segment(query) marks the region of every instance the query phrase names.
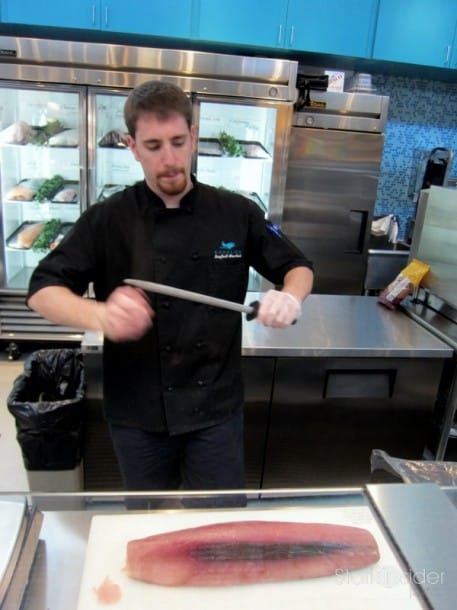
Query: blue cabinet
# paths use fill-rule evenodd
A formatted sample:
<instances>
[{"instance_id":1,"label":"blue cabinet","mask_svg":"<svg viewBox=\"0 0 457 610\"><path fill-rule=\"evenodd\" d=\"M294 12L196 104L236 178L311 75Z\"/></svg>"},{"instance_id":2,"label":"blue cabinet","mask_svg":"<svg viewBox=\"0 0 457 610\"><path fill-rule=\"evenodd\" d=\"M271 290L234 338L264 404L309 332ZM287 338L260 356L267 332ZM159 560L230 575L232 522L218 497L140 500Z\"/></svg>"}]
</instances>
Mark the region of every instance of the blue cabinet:
<instances>
[{"instance_id":1,"label":"blue cabinet","mask_svg":"<svg viewBox=\"0 0 457 610\"><path fill-rule=\"evenodd\" d=\"M203 41L222 42L230 44L238 44L263 47L272 47L283 46L284 34L286 26L287 8L287 0L230 0L230 2L219 2L215 0L195 0L198 7L198 21L196 38Z\"/></svg>"},{"instance_id":2,"label":"blue cabinet","mask_svg":"<svg viewBox=\"0 0 457 610\"><path fill-rule=\"evenodd\" d=\"M102 0L101 23L102 29L131 34L137 34L166 37L190 38L191 34L192 6L194 0L134 0L127 3L121 0L112 0L108 1Z\"/></svg>"},{"instance_id":3,"label":"blue cabinet","mask_svg":"<svg viewBox=\"0 0 457 610\"><path fill-rule=\"evenodd\" d=\"M373 51L373 58L383 60L441 67L456 67L457 55L455 49L455 35L457 20L457 0L380 0L378 18Z\"/></svg>"},{"instance_id":4,"label":"blue cabinet","mask_svg":"<svg viewBox=\"0 0 457 610\"><path fill-rule=\"evenodd\" d=\"M135 0L127 4L119 0L72 0L67 2L60 0L47 0L43 3L32 0L1 0L1 14L3 22L29 25L62 27L112 31L124 33L141 34L156 36L183 37L190 37L191 31L192 0L170 0L166 2L155 0Z\"/></svg>"},{"instance_id":5,"label":"blue cabinet","mask_svg":"<svg viewBox=\"0 0 457 610\"><path fill-rule=\"evenodd\" d=\"M378 0L318 0L289 0L288 6L287 29L284 45L287 48L312 52L359 57L370 57L376 21L376 11Z\"/></svg>"},{"instance_id":6,"label":"blue cabinet","mask_svg":"<svg viewBox=\"0 0 457 610\"><path fill-rule=\"evenodd\" d=\"M301 51L369 57L371 52L375 23L377 0L318 0L240 0L232 0L226 3L219 3L212 0L195 0L199 7L198 14L197 39L221 42Z\"/></svg>"},{"instance_id":7,"label":"blue cabinet","mask_svg":"<svg viewBox=\"0 0 457 610\"><path fill-rule=\"evenodd\" d=\"M77 2L67 2L60 0L47 0L43 3L32 0L2 0L1 5L1 9L2 21L6 23L15 23L28 25L45 26L53 26L83 28L94 28L99 23L100 17L100 4L99 0L80 0Z\"/></svg>"}]
</instances>

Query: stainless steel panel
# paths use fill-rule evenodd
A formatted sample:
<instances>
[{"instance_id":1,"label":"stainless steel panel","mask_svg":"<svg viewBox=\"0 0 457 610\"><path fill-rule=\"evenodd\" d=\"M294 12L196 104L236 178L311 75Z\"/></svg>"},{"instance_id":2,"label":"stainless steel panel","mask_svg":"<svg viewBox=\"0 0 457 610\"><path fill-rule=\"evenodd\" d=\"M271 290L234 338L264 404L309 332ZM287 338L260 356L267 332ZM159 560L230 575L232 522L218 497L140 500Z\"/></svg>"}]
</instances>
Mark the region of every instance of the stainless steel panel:
<instances>
[{"instance_id":1,"label":"stainless steel panel","mask_svg":"<svg viewBox=\"0 0 457 610\"><path fill-rule=\"evenodd\" d=\"M378 291L387 287L389 283L393 281L401 270L407 265L409 256L409 251L405 250L380 250L370 249L368 252L367 265L364 285L365 291Z\"/></svg>"},{"instance_id":2,"label":"stainless steel panel","mask_svg":"<svg viewBox=\"0 0 457 610\"><path fill-rule=\"evenodd\" d=\"M425 447L444 361L433 359L369 358L278 358L276 370L263 481L264 487L295 487L356 486L370 482L370 456L373 449L382 448L390 454L420 460ZM352 378L352 384L340 385L338 392L326 392L331 375ZM366 379L371 380L367 390ZM388 389L385 383L377 383L382 380L387 381Z\"/></svg>"},{"instance_id":3,"label":"stainless steel panel","mask_svg":"<svg viewBox=\"0 0 457 610\"><path fill-rule=\"evenodd\" d=\"M369 240L369 229L372 219L384 139L383 135L292 127L291 133L282 229L315 264L315 277L314 292L332 294L363 294L363 289Z\"/></svg>"},{"instance_id":4,"label":"stainless steel panel","mask_svg":"<svg viewBox=\"0 0 457 610\"><path fill-rule=\"evenodd\" d=\"M419 200L413 238L411 246L411 256L416 258L430 265L431 269L422 282L422 286L428 291L444 300L453 307L457 309L457 190L436 186L431 186L428 190L422 191Z\"/></svg>"},{"instance_id":5,"label":"stainless steel panel","mask_svg":"<svg viewBox=\"0 0 457 610\"><path fill-rule=\"evenodd\" d=\"M384 528L391 538L393 543L398 550L405 564L405 574L409 574L410 582L420 590L427 603L427 607L437 610L455 610L457 594L457 571L455 543L457 536L457 512L451 501L439 487L431 483L408 485L389 484L381 485L368 485L367 495Z\"/></svg>"},{"instance_id":6,"label":"stainless steel panel","mask_svg":"<svg viewBox=\"0 0 457 610\"><path fill-rule=\"evenodd\" d=\"M242 363L245 388L245 398L244 417L245 439L244 449L245 457L245 480L247 488L258 488L262 487L265 454L269 421L270 405L276 362L274 358L243 358Z\"/></svg>"},{"instance_id":7,"label":"stainless steel panel","mask_svg":"<svg viewBox=\"0 0 457 610\"><path fill-rule=\"evenodd\" d=\"M455 416L457 412L457 311L435 296L427 293L421 288L417 298L410 298L405 301L402 307L410 317L450 346L454 351L452 359L447 361L444 371L434 419L436 437L436 448L430 447L436 460L445 460L453 426L455 426Z\"/></svg>"},{"instance_id":8,"label":"stainless steel panel","mask_svg":"<svg viewBox=\"0 0 457 610\"><path fill-rule=\"evenodd\" d=\"M56 325L49 322L26 307L24 294L21 296L12 294L2 294L0 297L0 339L10 341L45 341L80 342L83 337L83 332L69 327Z\"/></svg>"},{"instance_id":9,"label":"stainless steel panel","mask_svg":"<svg viewBox=\"0 0 457 610\"><path fill-rule=\"evenodd\" d=\"M368 94L322 91L312 91L311 95L314 106L306 107L294 115L294 125L298 126L378 133L383 133L387 120L389 97Z\"/></svg>"},{"instance_id":10,"label":"stainless steel panel","mask_svg":"<svg viewBox=\"0 0 457 610\"><path fill-rule=\"evenodd\" d=\"M0 62L3 78L51 82L130 88L155 76L162 79L171 79L186 91L289 101L296 101L296 88L297 62L288 60L251 57L172 49L158 49L121 45L0 36Z\"/></svg>"}]
</instances>

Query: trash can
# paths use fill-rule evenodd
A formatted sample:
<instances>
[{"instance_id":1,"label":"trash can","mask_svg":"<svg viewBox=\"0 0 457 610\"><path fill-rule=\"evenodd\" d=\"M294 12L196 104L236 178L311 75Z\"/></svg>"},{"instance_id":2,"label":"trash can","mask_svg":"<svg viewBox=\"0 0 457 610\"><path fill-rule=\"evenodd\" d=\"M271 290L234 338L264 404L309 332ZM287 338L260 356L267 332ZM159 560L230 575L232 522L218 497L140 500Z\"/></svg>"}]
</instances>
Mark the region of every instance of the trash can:
<instances>
[{"instance_id":1,"label":"trash can","mask_svg":"<svg viewBox=\"0 0 457 610\"><path fill-rule=\"evenodd\" d=\"M83 489L82 453L84 426L83 404L85 396L84 369L83 359L80 349L60 349L39 350L29 355L24 364L24 372L16 378L7 400L8 409L15 418L17 437L21 450L31 492L77 492Z\"/></svg>"}]
</instances>

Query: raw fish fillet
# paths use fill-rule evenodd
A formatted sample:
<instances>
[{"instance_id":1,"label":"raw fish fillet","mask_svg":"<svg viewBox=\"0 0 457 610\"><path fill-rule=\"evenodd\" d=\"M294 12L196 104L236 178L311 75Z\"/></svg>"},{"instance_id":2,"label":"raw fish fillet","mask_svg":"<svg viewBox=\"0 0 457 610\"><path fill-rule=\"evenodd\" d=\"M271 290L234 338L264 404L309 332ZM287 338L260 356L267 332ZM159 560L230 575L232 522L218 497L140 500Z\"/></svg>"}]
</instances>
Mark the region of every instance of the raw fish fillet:
<instances>
[{"instance_id":1,"label":"raw fish fillet","mask_svg":"<svg viewBox=\"0 0 457 610\"><path fill-rule=\"evenodd\" d=\"M100 140L98 144L102 147L119 147L123 148L127 147L127 134L119 129L113 129L103 136Z\"/></svg>"},{"instance_id":2,"label":"raw fish fillet","mask_svg":"<svg viewBox=\"0 0 457 610\"><path fill-rule=\"evenodd\" d=\"M33 132L33 128L24 121L17 121L6 128L0 132L0 142L6 144L27 144L29 141Z\"/></svg>"},{"instance_id":3,"label":"raw fish fillet","mask_svg":"<svg viewBox=\"0 0 457 610\"><path fill-rule=\"evenodd\" d=\"M379 560L379 551L376 541L370 532L361 528L331 524L270 521L239 521L208 525L180 530L129 541L127 545L127 555L126 570L130 577L151 583L169 586L219 586L294 580L333 575L340 570L352 570L369 566Z\"/></svg>"},{"instance_id":4,"label":"raw fish fillet","mask_svg":"<svg viewBox=\"0 0 457 610\"><path fill-rule=\"evenodd\" d=\"M71 188L65 188L60 191L53 197L53 201L56 202L71 202L76 200L78 196L78 194L76 190Z\"/></svg>"},{"instance_id":5,"label":"raw fish fillet","mask_svg":"<svg viewBox=\"0 0 457 610\"><path fill-rule=\"evenodd\" d=\"M31 201L37 191L22 185L17 185L9 190L6 194L5 199L12 201Z\"/></svg>"},{"instance_id":6,"label":"raw fish fillet","mask_svg":"<svg viewBox=\"0 0 457 610\"><path fill-rule=\"evenodd\" d=\"M15 243L10 243L9 246L14 248L27 249L31 247L36 239L37 239L43 230L45 226L45 222L37 222L28 225L24 228L17 234Z\"/></svg>"},{"instance_id":7,"label":"raw fish fillet","mask_svg":"<svg viewBox=\"0 0 457 610\"><path fill-rule=\"evenodd\" d=\"M79 133L78 129L67 129L49 138L48 142L49 146L54 147L75 147L79 145Z\"/></svg>"}]
</instances>

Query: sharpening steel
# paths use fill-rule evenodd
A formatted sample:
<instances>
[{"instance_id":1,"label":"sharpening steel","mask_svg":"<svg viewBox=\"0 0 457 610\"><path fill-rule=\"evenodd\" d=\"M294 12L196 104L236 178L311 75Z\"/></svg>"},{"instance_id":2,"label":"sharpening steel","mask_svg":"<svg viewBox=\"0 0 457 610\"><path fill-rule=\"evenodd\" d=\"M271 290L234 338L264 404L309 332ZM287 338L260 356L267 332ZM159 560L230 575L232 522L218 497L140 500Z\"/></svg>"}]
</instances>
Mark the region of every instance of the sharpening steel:
<instances>
[{"instance_id":1,"label":"sharpening steel","mask_svg":"<svg viewBox=\"0 0 457 610\"><path fill-rule=\"evenodd\" d=\"M126 278L124 283L147 291L182 299L197 302L208 305L247 314L246 316L247 320L251 320L256 317L259 304L257 301L247 305L211 296L158 283L136 279Z\"/></svg>"}]
</instances>

